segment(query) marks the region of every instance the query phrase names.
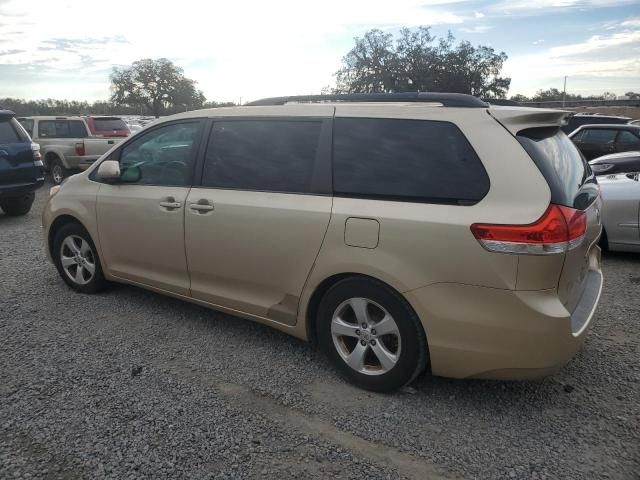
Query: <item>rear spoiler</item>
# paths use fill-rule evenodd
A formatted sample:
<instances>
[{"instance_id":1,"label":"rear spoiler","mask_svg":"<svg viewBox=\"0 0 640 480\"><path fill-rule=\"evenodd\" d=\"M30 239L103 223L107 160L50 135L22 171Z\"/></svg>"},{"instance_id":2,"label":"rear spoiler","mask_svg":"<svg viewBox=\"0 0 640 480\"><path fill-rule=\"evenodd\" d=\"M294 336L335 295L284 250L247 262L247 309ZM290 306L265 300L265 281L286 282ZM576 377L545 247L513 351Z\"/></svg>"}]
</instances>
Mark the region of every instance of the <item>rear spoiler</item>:
<instances>
[{"instance_id":1,"label":"rear spoiler","mask_svg":"<svg viewBox=\"0 0 640 480\"><path fill-rule=\"evenodd\" d=\"M561 127L565 125L569 116L575 112L559 110L535 108L513 107L491 107L486 111L508 130L514 135L524 129L540 127Z\"/></svg>"},{"instance_id":2,"label":"rear spoiler","mask_svg":"<svg viewBox=\"0 0 640 480\"><path fill-rule=\"evenodd\" d=\"M15 117L15 113L12 111L8 110L4 110L0 109L0 119L12 118Z\"/></svg>"}]
</instances>

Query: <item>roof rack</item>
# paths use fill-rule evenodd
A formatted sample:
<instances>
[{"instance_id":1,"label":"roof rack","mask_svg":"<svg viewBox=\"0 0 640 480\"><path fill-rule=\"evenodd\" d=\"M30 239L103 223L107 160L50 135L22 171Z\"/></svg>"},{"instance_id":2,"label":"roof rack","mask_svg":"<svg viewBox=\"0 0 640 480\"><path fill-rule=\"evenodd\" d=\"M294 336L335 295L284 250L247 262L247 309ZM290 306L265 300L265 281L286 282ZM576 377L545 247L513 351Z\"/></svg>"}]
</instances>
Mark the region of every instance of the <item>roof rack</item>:
<instances>
[{"instance_id":1,"label":"roof rack","mask_svg":"<svg viewBox=\"0 0 640 480\"><path fill-rule=\"evenodd\" d=\"M470 95L457 93L413 92L404 92L400 93L342 94L289 96L266 98L247 103L246 106L268 106L283 105L287 103L341 102L408 102L439 103L447 107L462 107L485 108L490 105L476 97Z\"/></svg>"}]
</instances>

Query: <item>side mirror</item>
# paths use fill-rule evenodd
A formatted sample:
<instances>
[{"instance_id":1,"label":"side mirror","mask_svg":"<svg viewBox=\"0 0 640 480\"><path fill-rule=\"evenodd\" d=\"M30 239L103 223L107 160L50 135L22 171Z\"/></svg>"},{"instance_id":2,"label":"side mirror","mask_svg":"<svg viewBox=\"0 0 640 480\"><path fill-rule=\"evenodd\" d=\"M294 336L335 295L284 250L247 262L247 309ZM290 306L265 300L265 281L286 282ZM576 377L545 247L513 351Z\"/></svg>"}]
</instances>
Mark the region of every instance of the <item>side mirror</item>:
<instances>
[{"instance_id":1,"label":"side mirror","mask_svg":"<svg viewBox=\"0 0 640 480\"><path fill-rule=\"evenodd\" d=\"M96 176L100 180L107 181L115 181L120 179L120 166L118 161L114 160L107 160L102 162L98 168Z\"/></svg>"}]
</instances>

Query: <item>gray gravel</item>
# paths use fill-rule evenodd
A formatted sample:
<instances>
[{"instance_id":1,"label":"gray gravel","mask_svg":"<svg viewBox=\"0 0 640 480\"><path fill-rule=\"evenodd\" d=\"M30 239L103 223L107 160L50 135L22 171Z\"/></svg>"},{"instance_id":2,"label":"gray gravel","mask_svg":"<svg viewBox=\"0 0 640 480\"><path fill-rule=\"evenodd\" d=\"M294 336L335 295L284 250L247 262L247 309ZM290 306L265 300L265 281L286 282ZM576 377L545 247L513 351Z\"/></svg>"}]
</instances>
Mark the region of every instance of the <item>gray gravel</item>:
<instances>
[{"instance_id":1,"label":"gray gravel","mask_svg":"<svg viewBox=\"0 0 640 480\"><path fill-rule=\"evenodd\" d=\"M132 287L117 285L98 297L75 294L66 287L46 260L41 241L40 214L48 187L38 192L37 204L26 218L0 218L0 478L426 478L640 478L640 255L611 255L605 258L606 287L595 324L580 354L559 374L540 382L458 381L421 376L408 390L390 396L356 390L338 379L327 362L308 345L265 327Z\"/></svg>"}]
</instances>

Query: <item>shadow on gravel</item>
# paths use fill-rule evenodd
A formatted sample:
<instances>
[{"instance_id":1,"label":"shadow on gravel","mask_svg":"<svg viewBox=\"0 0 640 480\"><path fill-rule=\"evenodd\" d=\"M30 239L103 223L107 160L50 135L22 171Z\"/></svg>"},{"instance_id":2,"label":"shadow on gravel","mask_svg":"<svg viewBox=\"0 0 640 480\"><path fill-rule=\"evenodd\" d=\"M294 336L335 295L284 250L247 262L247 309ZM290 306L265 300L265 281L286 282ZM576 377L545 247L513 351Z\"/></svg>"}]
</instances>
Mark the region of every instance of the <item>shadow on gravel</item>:
<instances>
[{"instance_id":1,"label":"shadow on gravel","mask_svg":"<svg viewBox=\"0 0 640 480\"><path fill-rule=\"evenodd\" d=\"M602 257L607 260L621 261L628 262L640 263L640 253L632 252L616 252L611 251L609 252L603 252Z\"/></svg>"},{"instance_id":2,"label":"shadow on gravel","mask_svg":"<svg viewBox=\"0 0 640 480\"><path fill-rule=\"evenodd\" d=\"M255 343L256 346L263 346L265 342L277 343L277 350L287 350L313 356L314 367L319 374L332 385L329 389L339 388L348 398L363 392L345 383L345 388L335 385L331 379L336 379L336 384L344 383L337 379L338 374L317 350L310 344L299 340L284 333L264 325L140 288L122 284L114 284L100 296L117 298L117 304L123 308L138 311L145 309L145 314L137 321L144 322L144 317L159 310L168 315L164 318L175 318L175 322L182 325L186 323L202 325L212 336L215 330L222 330L227 335L243 342ZM403 401L413 398L422 402L442 403L480 413L509 413L513 410L521 409L523 402L536 405L536 409L543 410L556 402L558 397L568 394L563 389L563 384L555 377L537 381L497 381L464 379L460 380L435 377L428 373L423 373L404 391L380 397L393 397ZM296 357L292 354L291 363L296 362ZM496 397L500 397L500 403L495 402Z\"/></svg>"}]
</instances>

